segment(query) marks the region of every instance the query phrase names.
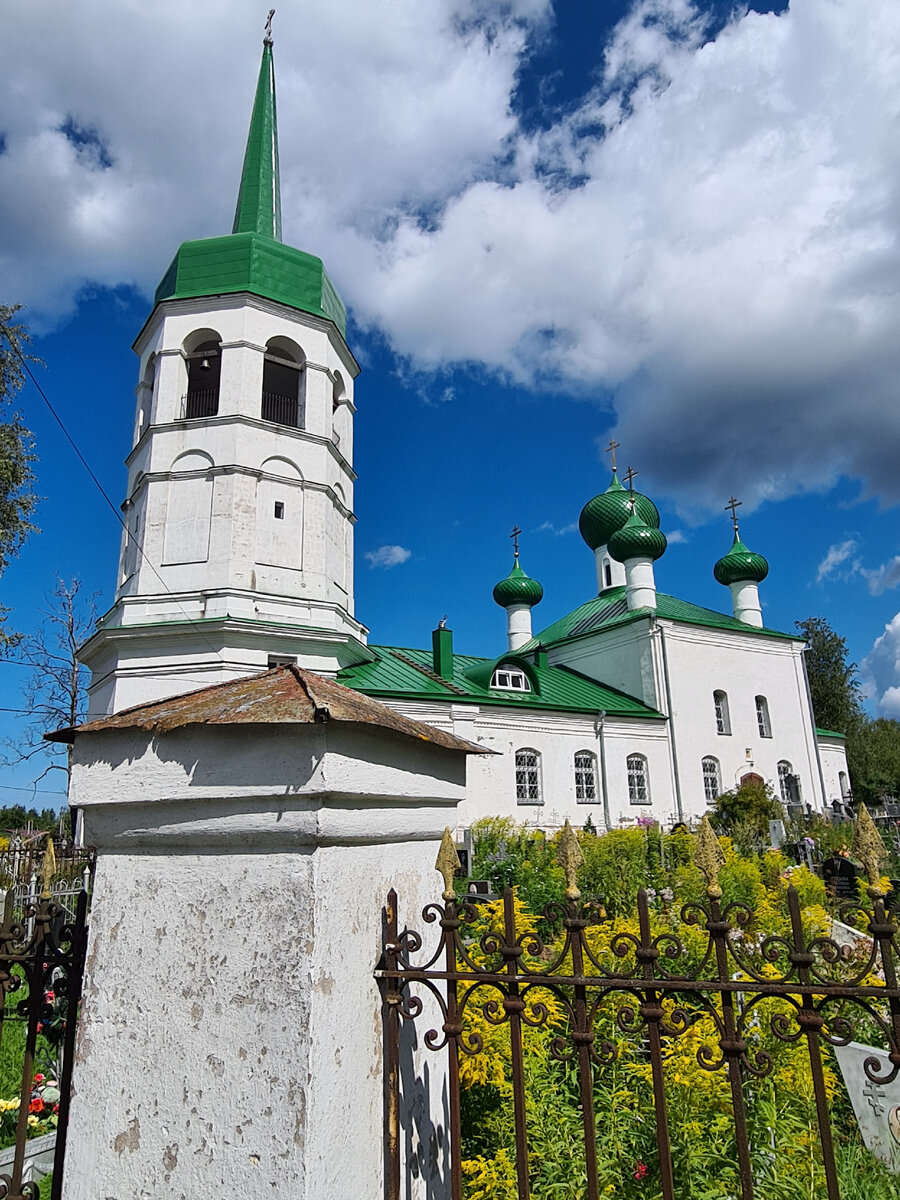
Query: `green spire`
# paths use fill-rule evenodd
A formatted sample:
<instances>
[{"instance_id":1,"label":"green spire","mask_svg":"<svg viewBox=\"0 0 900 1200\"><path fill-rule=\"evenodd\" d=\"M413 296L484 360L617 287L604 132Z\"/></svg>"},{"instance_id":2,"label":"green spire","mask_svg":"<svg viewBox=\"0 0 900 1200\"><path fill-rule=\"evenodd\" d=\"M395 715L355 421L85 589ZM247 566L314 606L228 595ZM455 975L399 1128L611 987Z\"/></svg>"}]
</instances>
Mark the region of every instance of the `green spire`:
<instances>
[{"instance_id":1,"label":"green spire","mask_svg":"<svg viewBox=\"0 0 900 1200\"><path fill-rule=\"evenodd\" d=\"M254 233L266 235L280 242L282 236L280 186L272 41L267 30L248 136L232 233Z\"/></svg>"}]
</instances>

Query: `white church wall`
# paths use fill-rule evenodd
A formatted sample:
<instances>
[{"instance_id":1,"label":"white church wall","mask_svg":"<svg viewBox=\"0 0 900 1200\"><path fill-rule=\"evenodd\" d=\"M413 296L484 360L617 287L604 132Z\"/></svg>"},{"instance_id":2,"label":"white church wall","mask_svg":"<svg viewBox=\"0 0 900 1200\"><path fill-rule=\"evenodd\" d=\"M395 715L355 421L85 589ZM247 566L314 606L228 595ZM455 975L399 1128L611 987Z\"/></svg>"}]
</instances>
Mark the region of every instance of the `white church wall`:
<instances>
[{"instance_id":1,"label":"white church wall","mask_svg":"<svg viewBox=\"0 0 900 1200\"><path fill-rule=\"evenodd\" d=\"M569 819L573 825L583 825L589 812L596 827L604 825L603 776L605 767L610 824L630 823L643 814L665 823L677 818L667 725L664 721L638 721L584 714L432 703L385 700L387 704L411 717L430 723L494 751L494 755L469 759L466 795L457 812L461 829L484 817L503 816L552 830ZM520 803L517 798L515 756L517 749L533 749L540 755L541 803ZM596 800L580 803L576 797L574 754L585 750L595 755ZM633 753L646 758L650 791L650 804L630 803L627 759Z\"/></svg>"},{"instance_id":2,"label":"white church wall","mask_svg":"<svg viewBox=\"0 0 900 1200\"><path fill-rule=\"evenodd\" d=\"M817 739L825 787L825 802L829 805L835 800L846 800L851 791L850 780L846 754L846 743L844 739L824 737L820 735Z\"/></svg>"},{"instance_id":3,"label":"white church wall","mask_svg":"<svg viewBox=\"0 0 900 1200\"><path fill-rule=\"evenodd\" d=\"M635 621L593 636L585 636L574 641L549 649L548 658L551 665L565 665L641 700L650 708L660 709L658 674L650 631L649 619Z\"/></svg>"},{"instance_id":4,"label":"white church wall","mask_svg":"<svg viewBox=\"0 0 900 1200\"><path fill-rule=\"evenodd\" d=\"M822 790L803 672L801 643L660 621L666 644L672 707L671 713L685 812L698 817L706 808L701 765L704 756L714 756L720 763L723 791L738 785L742 776L752 771L766 779L779 796L778 761L788 761L799 778L803 801L821 809ZM726 692L731 734L718 734L713 692ZM756 708L757 695L767 700L771 737L761 737Z\"/></svg>"}]
</instances>

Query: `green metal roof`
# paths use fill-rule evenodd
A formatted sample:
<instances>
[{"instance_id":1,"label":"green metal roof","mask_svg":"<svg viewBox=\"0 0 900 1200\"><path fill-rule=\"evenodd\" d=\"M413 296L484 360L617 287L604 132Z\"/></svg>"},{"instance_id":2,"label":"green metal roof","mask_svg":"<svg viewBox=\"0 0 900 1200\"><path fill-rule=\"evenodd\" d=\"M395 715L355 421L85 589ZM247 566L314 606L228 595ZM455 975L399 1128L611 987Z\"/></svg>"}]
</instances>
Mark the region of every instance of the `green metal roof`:
<instances>
[{"instance_id":1,"label":"green metal roof","mask_svg":"<svg viewBox=\"0 0 900 1200\"><path fill-rule=\"evenodd\" d=\"M596 682L566 667L538 665L529 659L527 673L534 689L530 692L496 691L476 680L489 680L491 665L517 661L521 653L508 653L495 660L453 654L453 678L445 680L434 674L431 651L383 646L370 646L377 656L376 661L345 668L338 673L338 681L366 695L423 701L470 702L483 706L520 707L535 710L596 713L604 709L609 715L640 719L665 719L662 714L623 692Z\"/></svg>"},{"instance_id":2,"label":"green metal roof","mask_svg":"<svg viewBox=\"0 0 900 1200\"><path fill-rule=\"evenodd\" d=\"M265 41L243 165L241 180L232 232L236 234L247 232L263 234L281 242L281 206L273 55L271 41Z\"/></svg>"},{"instance_id":3,"label":"green metal roof","mask_svg":"<svg viewBox=\"0 0 900 1200\"><path fill-rule=\"evenodd\" d=\"M631 492L623 487L614 468L610 484L607 489L586 503L580 515L579 528L582 537L591 550L596 550L599 546L608 544L611 535L622 527L632 512L632 497L634 502L634 508L640 518L652 528L658 528L660 523L658 510L649 498L637 492Z\"/></svg>"},{"instance_id":4,"label":"green metal roof","mask_svg":"<svg viewBox=\"0 0 900 1200\"><path fill-rule=\"evenodd\" d=\"M543 588L539 582L527 576L520 566L517 554L510 574L493 588L493 598L499 606L504 607L519 604L534 606L540 602L543 596Z\"/></svg>"},{"instance_id":5,"label":"green metal roof","mask_svg":"<svg viewBox=\"0 0 900 1200\"><path fill-rule=\"evenodd\" d=\"M342 336L346 338L346 310L320 259L263 235L251 233L241 233L183 243L156 291L155 301L247 292L274 300L305 312L333 321Z\"/></svg>"},{"instance_id":6,"label":"green metal roof","mask_svg":"<svg viewBox=\"0 0 900 1200\"><path fill-rule=\"evenodd\" d=\"M247 292L332 321L346 339L346 309L319 258L281 243L281 208L273 59L271 43L265 42L246 148L232 235L185 242L179 248L155 293L155 302Z\"/></svg>"},{"instance_id":7,"label":"green metal roof","mask_svg":"<svg viewBox=\"0 0 900 1200\"><path fill-rule=\"evenodd\" d=\"M816 726L815 729L815 733L817 737L828 737L842 740L846 740L846 735L836 731L829 730Z\"/></svg>"},{"instance_id":8,"label":"green metal roof","mask_svg":"<svg viewBox=\"0 0 900 1200\"><path fill-rule=\"evenodd\" d=\"M622 586L608 589L538 633L532 640L519 649L522 654L540 645L549 646L577 637L583 636L653 615L653 610L644 608L628 611L626 599L626 589ZM788 640L798 640L793 635L749 625L734 618L658 592L656 616L677 622L747 634L759 635Z\"/></svg>"},{"instance_id":9,"label":"green metal roof","mask_svg":"<svg viewBox=\"0 0 900 1200\"><path fill-rule=\"evenodd\" d=\"M761 582L766 578L769 568L768 562L763 556L749 550L742 542L737 529L735 529L733 543L729 553L717 561L714 567L714 576L718 582L726 586L738 582Z\"/></svg>"}]
</instances>

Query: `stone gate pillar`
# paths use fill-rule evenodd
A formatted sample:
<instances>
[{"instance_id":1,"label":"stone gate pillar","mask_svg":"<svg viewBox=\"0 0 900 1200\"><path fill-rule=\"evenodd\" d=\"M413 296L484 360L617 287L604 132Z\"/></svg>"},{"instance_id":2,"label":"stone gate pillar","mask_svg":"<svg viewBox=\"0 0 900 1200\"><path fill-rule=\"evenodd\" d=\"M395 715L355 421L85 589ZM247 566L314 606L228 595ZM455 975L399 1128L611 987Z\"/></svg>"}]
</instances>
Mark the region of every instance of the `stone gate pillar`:
<instances>
[{"instance_id":1,"label":"stone gate pillar","mask_svg":"<svg viewBox=\"0 0 900 1200\"><path fill-rule=\"evenodd\" d=\"M373 974L380 946L383 903L391 885L401 894L402 918L410 919L441 891L434 865L441 835L464 792L466 754L478 749L297 668L281 669L147 706L54 736L74 741L72 800L84 813L86 841L98 850L84 997L77 1044L64 1190L65 1200L178 1200L203 1196L307 1200L381 1200L383 1193L383 1097L381 1000ZM406 1066L414 1074L407 1101L418 1113L408 1124L405 1197L440 1200L449 1170L443 1057L416 1051Z\"/></svg>"}]
</instances>

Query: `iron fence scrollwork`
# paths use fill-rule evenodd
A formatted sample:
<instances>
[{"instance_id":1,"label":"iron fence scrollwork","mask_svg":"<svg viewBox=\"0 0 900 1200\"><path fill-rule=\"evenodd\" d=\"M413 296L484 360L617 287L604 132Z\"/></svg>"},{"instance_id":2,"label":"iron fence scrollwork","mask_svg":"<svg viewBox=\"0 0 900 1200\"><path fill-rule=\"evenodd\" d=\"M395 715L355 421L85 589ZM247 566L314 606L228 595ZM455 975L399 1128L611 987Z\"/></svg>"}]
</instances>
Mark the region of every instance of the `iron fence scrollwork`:
<instances>
[{"instance_id":1,"label":"iron fence scrollwork","mask_svg":"<svg viewBox=\"0 0 900 1200\"><path fill-rule=\"evenodd\" d=\"M749 953L742 933L754 918L750 907L737 901L724 905L718 877L725 858L707 818L699 828L695 859L707 882L704 902L684 905L673 928L655 931L647 890L637 893L637 933L628 928L612 936L607 956L595 954L588 931L598 919L596 905L584 903L575 882L581 854L576 835L566 823L557 857L566 874L565 901L549 907L545 915L561 928L560 942L550 950L534 932L517 933L514 893L508 888L502 896L502 922L473 941L471 927L478 918L477 898L456 899L451 881L458 858L448 829L436 865L445 880L441 904L426 905L422 919L440 930L430 954L419 931L399 927L395 890L387 898L383 953L378 968L385 1010L387 1200L401 1200L399 1057L401 1022L415 1022L425 1009L422 996L428 994L442 1021L423 1034L426 1048L447 1053L451 1199L461 1200L460 1058L483 1053L483 1039L465 1020L475 1010L491 1025L508 1025L515 1140L515 1175L518 1200L530 1197L522 1030L548 1023L548 994L565 1014L564 1026L551 1041L550 1056L574 1066L578 1075L587 1200L600 1200L593 1079L616 1059L620 1047L597 1032L598 1014L612 1003L616 1030L641 1040L650 1065L660 1190L663 1200L677 1200L665 1087L666 1044L683 1036L701 1017L709 1020L716 1034L696 1052L701 1069L727 1074L741 1200L753 1200L756 1194L745 1100L748 1083L768 1077L774 1061L758 1035L761 1022L777 1042L807 1048L827 1200L840 1200L822 1046L845 1046L855 1039L858 1017L877 1029L887 1049L888 1070L877 1056L865 1060L865 1075L875 1086L892 1082L900 1072L900 993L897 982L897 928L887 911L880 878L884 847L869 815L861 810L853 851L866 870L868 904L852 899L842 906L842 916L868 933L868 950L856 957L830 937L806 935L796 888L787 887L787 932L767 935ZM705 935L698 957L688 953L682 931Z\"/></svg>"},{"instance_id":2,"label":"iron fence scrollwork","mask_svg":"<svg viewBox=\"0 0 900 1200\"><path fill-rule=\"evenodd\" d=\"M51 1200L61 1199L75 1038L87 943L88 887L81 887L74 899L74 914L61 906L51 892L51 885L45 881L43 892L23 906L14 886L6 892L0 938L0 1038L13 1036L13 1026L24 1030L24 1041L15 1135L15 1151L10 1172L0 1174L0 1200L38 1200L39 1183L25 1178L29 1122L36 1106L33 1097L36 1067L43 1066L54 1073L58 1092ZM49 1061L38 1061L40 1035L40 1049Z\"/></svg>"}]
</instances>

